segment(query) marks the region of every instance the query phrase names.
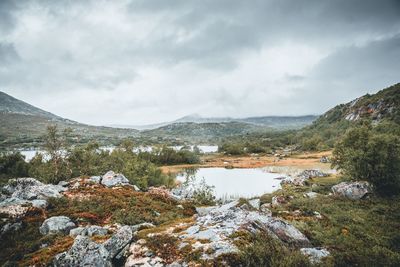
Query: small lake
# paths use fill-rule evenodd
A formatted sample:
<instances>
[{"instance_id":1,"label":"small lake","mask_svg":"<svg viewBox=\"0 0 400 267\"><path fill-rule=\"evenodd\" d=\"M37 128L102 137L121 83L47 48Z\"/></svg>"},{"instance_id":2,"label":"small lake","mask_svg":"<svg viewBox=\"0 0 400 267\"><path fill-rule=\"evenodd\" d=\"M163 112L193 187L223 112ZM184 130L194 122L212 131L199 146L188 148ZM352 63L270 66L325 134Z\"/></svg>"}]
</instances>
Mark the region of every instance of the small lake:
<instances>
[{"instance_id":1,"label":"small lake","mask_svg":"<svg viewBox=\"0 0 400 267\"><path fill-rule=\"evenodd\" d=\"M270 193L281 188L280 185L281 180L277 179L286 175L275 173L271 173L266 170L261 168L243 169L209 168L199 168L193 175L195 178L195 183L199 183L204 177L204 180L207 185L214 186L214 190L215 194L218 199L227 199L243 197L250 198L250 197L259 196L266 193ZM184 182L187 174L185 173L177 175L177 181Z\"/></svg>"}]
</instances>

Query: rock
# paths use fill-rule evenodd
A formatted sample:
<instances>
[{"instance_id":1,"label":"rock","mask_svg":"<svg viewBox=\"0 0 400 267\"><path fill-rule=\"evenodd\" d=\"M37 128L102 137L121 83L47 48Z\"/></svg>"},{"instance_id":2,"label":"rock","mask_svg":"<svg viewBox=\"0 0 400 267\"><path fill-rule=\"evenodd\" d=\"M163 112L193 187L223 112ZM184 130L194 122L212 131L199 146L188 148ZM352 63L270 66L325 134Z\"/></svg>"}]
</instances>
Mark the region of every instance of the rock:
<instances>
[{"instance_id":1,"label":"rock","mask_svg":"<svg viewBox=\"0 0 400 267\"><path fill-rule=\"evenodd\" d=\"M271 203L273 207L277 207L288 203L288 202L284 196L274 196L273 198L272 196L272 200L271 202L273 203Z\"/></svg>"},{"instance_id":2,"label":"rock","mask_svg":"<svg viewBox=\"0 0 400 267\"><path fill-rule=\"evenodd\" d=\"M266 215L267 216L272 216L272 213L270 209L268 208L270 208L270 204L269 203L265 203L260 206L260 211Z\"/></svg>"},{"instance_id":3,"label":"rock","mask_svg":"<svg viewBox=\"0 0 400 267\"><path fill-rule=\"evenodd\" d=\"M289 224L282 220L274 218L271 218L267 224L267 228L281 240L291 245L293 245L299 247L306 247L310 245L310 241L297 229L293 226Z\"/></svg>"},{"instance_id":4,"label":"rock","mask_svg":"<svg viewBox=\"0 0 400 267\"><path fill-rule=\"evenodd\" d=\"M24 215L29 209L31 202L26 200L19 199L19 198L12 197L6 199L0 203L0 213L8 216L14 218L18 218Z\"/></svg>"},{"instance_id":5,"label":"rock","mask_svg":"<svg viewBox=\"0 0 400 267\"><path fill-rule=\"evenodd\" d=\"M190 235L193 235L197 233L198 231L199 233L200 227L199 225L195 225L193 226L192 226L187 229L186 228L186 233Z\"/></svg>"},{"instance_id":6,"label":"rock","mask_svg":"<svg viewBox=\"0 0 400 267\"><path fill-rule=\"evenodd\" d=\"M110 260L109 253L104 247L103 245L94 242L90 240L90 238L83 236L77 236L71 248L66 252L61 253L55 256L53 263L54 267L79 266L84 266L111 267L112 265Z\"/></svg>"},{"instance_id":7,"label":"rock","mask_svg":"<svg viewBox=\"0 0 400 267\"><path fill-rule=\"evenodd\" d=\"M38 199L34 200L31 201L33 207L45 209L47 206L48 205L46 200Z\"/></svg>"},{"instance_id":8,"label":"rock","mask_svg":"<svg viewBox=\"0 0 400 267\"><path fill-rule=\"evenodd\" d=\"M44 184L37 180L33 178L18 178L9 180L8 184L3 189L11 195L11 197L28 200L41 199L46 199L52 197L61 197L60 193L67 190L67 189L60 185Z\"/></svg>"},{"instance_id":9,"label":"rock","mask_svg":"<svg viewBox=\"0 0 400 267\"><path fill-rule=\"evenodd\" d=\"M108 230L100 226L94 225L93 225L86 228L87 234L89 236L105 236L108 232Z\"/></svg>"},{"instance_id":10,"label":"rock","mask_svg":"<svg viewBox=\"0 0 400 267\"><path fill-rule=\"evenodd\" d=\"M102 176L101 183L102 184L108 187L121 186L130 184L129 183L129 181L124 175L120 174L116 174L112 171L110 171L108 172Z\"/></svg>"},{"instance_id":11,"label":"rock","mask_svg":"<svg viewBox=\"0 0 400 267\"><path fill-rule=\"evenodd\" d=\"M66 187L70 184L69 183L65 181L60 181L58 184L59 186Z\"/></svg>"},{"instance_id":12,"label":"rock","mask_svg":"<svg viewBox=\"0 0 400 267\"><path fill-rule=\"evenodd\" d=\"M304 197L311 198L311 199L316 198L319 194L315 192L308 192L304 194Z\"/></svg>"},{"instance_id":13,"label":"rock","mask_svg":"<svg viewBox=\"0 0 400 267\"><path fill-rule=\"evenodd\" d=\"M320 158L320 162L323 163L329 163L330 161L330 160L327 156L323 156Z\"/></svg>"},{"instance_id":14,"label":"rock","mask_svg":"<svg viewBox=\"0 0 400 267\"><path fill-rule=\"evenodd\" d=\"M70 230L69 235L73 237L80 235L85 236L87 235L87 232L86 227L76 227L78 228L74 228Z\"/></svg>"},{"instance_id":15,"label":"rock","mask_svg":"<svg viewBox=\"0 0 400 267\"><path fill-rule=\"evenodd\" d=\"M138 186L134 185L133 186L134 190L138 192L139 190L140 192L140 188Z\"/></svg>"},{"instance_id":16,"label":"rock","mask_svg":"<svg viewBox=\"0 0 400 267\"><path fill-rule=\"evenodd\" d=\"M197 207L195 208L198 215L200 216L204 216L208 214L211 210L215 208L216 207Z\"/></svg>"},{"instance_id":17,"label":"rock","mask_svg":"<svg viewBox=\"0 0 400 267\"><path fill-rule=\"evenodd\" d=\"M110 258L114 258L132 239L133 237L132 229L128 226L123 226L109 239L105 242L103 244L109 253Z\"/></svg>"},{"instance_id":18,"label":"rock","mask_svg":"<svg viewBox=\"0 0 400 267\"><path fill-rule=\"evenodd\" d=\"M320 263L322 259L328 257L330 254L331 253L327 250L323 248L301 248L300 250L302 254L303 254L309 257L311 263Z\"/></svg>"},{"instance_id":19,"label":"rock","mask_svg":"<svg viewBox=\"0 0 400 267\"><path fill-rule=\"evenodd\" d=\"M145 222L146 223L143 223L131 226L130 227L132 231L132 232L136 232L144 229L154 228L155 226L154 224Z\"/></svg>"},{"instance_id":20,"label":"rock","mask_svg":"<svg viewBox=\"0 0 400 267\"><path fill-rule=\"evenodd\" d=\"M318 170L304 170L304 171L294 177L295 178L290 177L290 176L281 181L281 184L292 184L296 186L304 186L306 181L312 178L319 177L325 177L329 175Z\"/></svg>"},{"instance_id":21,"label":"rock","mask_svg":"<svg viewBox=\"0 0 400 267\"><path fill-rule=\"evenodd\" d=\"M99 184L101 182L101 178L103 177L99 176L92 176L89 178L89 182L96 183L94 184Z\"/></svg>"},{"instance_id":22,"label":"rock","mask_svg":"<svg viewBox=\"0 0 400 267\"><path fill-rule=\"evenodd\" d=\"M260 207L260 199L251 199L253 200L249 200L248 203L254 208L258 210Z\"/></svg>"},{"instance_id":23,"label":"rock","mask_svg":"<svg viewBox=\"0 0 400 267\"><path fill-rule=\"evenodd\" d=\"M184 209L183 205L180 204L176 206L178 208L183 210Z\"/></svg>"},{"instance_id":24,"label":"rock","mask_svg":"<svg viewBox=\"0 0 400 267\"><path fill-rule=\"evenodd\" d=\"M17 231L21 229L22 229L22 222L18 222L14 223L8 223L3 226L0 231L0 236L2 236L2 235L7 233L8 232L13 231Z\"/></svg>"},{"instance_id":25,"label":"rock","mask_svg":"<svg viewBox=\"0 0 400 267\"><path fill-rule=\"evenodd\" d=\"M360 199L366 196L371 190L371 188L368 182L362 181L358 181L360 182L343 182L336 185L332 187L332 191L335 196L344 197L354 200Z\"/></svg>"},{"instance_id":26,"label":"rock","mask_svg":"<svg viewBox=\"0 0 400 267\"><path fill-rule=\"evenodd\" d=\"M51 217L45 220L42 225L39 229L40 233L44 235L51 234L59 233L68 234L71 229L75 227L75 224L68 217L64 216L54 216L56 217Z\"/></svg>"},{"instance_id":27,"label":"rock","mask_svg":"<svg viewBox=\"0 0 400 267\"><path fill-rule=\"evenodd\" d=\"M160 186L162 187L150 187L147 192L151 195L157 197L165 199L175 199L175 198L172 194L165 186Z\"/></svg>"}]
</instances>

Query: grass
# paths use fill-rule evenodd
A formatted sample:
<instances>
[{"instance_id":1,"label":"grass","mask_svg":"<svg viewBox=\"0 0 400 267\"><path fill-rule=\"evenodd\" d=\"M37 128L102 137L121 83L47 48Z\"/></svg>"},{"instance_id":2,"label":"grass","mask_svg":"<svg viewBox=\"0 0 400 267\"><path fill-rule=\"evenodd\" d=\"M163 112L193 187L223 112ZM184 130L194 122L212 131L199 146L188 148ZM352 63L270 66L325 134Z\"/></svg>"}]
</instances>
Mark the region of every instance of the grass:
<instances>
[{"instance_id":1,"label":"grass","mask_svg":"<svg viewBox=\"0 0 400 267\"><path fill-rule=\"evenodd\" d=\"M289 221L308 237L313 245L317 247L326 247L332 252L333 266L400 266L400 197L388 198L382 198L374 195L364 200L350 200L327 195L330 191L331 186L343 180L338 176L332 176L312 179L308 186L300 187L286 186L272 195L293 196L289 203L272 209L273 214ZM314 191L325 194L313 199L303 197L303 193L311 191L311 187ZM260 198L264 202L269 202L272 197L271 193ZM318 219L314 216L314 211L319 212L323 217ZM293 216L293 211L300 211L300 215ZM317 185L312 187L313 183Z\"/></svg>"}]
</instances>

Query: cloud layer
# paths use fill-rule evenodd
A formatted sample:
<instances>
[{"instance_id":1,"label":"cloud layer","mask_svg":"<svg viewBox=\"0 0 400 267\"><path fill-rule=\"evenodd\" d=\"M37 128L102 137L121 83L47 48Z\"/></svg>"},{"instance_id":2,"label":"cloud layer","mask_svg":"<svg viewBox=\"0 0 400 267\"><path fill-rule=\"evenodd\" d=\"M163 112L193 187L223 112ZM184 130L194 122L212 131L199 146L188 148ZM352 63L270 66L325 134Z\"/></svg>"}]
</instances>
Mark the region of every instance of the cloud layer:
<instances>
[{"instance_id":1,"label":"cloud layer","mask_svg":"<svg viewBox=\"0 0 400 267\"><path fill-rule=\"evenodd\" d=\"M194 113L210 116L235 116L318 114L335 105L368 92L372 92L399 81L400 59L400 2L396 0L353 0L323 1L319 0L273 1L206 0L202 1L180 0L171 1L155 0L115 1L10 1L2 0L0 4L0 89L8 93L59 115L83 122L100 125L109 124L139 124L159 122Z\"/></svg>"}]
</instances>

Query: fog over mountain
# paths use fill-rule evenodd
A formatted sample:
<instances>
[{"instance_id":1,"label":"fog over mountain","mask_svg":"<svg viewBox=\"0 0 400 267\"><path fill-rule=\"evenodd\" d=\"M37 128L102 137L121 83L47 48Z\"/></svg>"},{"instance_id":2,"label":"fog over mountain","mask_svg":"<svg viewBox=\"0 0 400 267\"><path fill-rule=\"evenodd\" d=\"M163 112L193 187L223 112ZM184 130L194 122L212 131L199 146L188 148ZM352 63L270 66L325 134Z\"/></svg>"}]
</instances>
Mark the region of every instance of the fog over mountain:
<instances>
[{"instance_id":1,"label":"fog over mountain","mask_svg":"<svg viewBox=\"0 0 400 267\"><path fill-rule=\"evenodd\" d=\"M320 114L331 107L398 82L400 65L400 2L396 0L354 0L322 1L318 0L240 1L223 0L215 1L164 1L160 0L88 1L14 1L2 0L0 4L0 90L47 111L76 121L98 125L122 124L127 125L140 125L164 122L195 113L205 117L225 117L240 118L273 115L297 115Z\"/></svg>"}]
</instances>

